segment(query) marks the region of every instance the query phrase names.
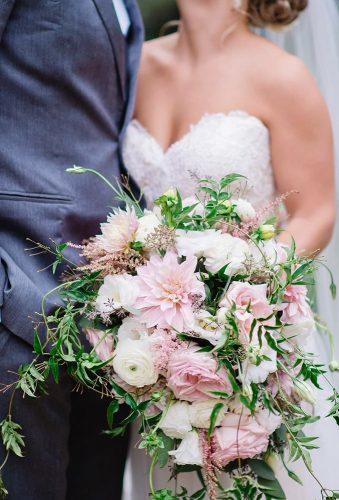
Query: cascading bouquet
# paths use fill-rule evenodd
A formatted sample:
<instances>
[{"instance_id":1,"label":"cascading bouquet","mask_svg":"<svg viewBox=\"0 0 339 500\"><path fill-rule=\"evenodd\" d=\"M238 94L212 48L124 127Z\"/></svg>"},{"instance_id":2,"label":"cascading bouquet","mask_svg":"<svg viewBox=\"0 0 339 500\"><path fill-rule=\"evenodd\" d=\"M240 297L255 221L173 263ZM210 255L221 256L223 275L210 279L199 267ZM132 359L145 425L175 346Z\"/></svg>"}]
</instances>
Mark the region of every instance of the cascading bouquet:
<instances>
[{"instance_id":1,"label":"cascading bouquet","mask_svg":"<svg viewBox=\"0 0 339 500\"><path fill-rule=\"evenodd\" d=\"M44 344L36 333L34 345L36 357L31 364L21 367L15 389L32 396L43 389L50 372L58 383L58 371L63 365L77 382L108 397L108 435L116 436L124 433L126 426L136 419L140 420L140 447L150 455L150 495L154 500L219 498L232 499L286 498L274 473L272 463L279 457L290 477L300 481L287 463L301 458L313 476L309 450L316 447L314 437L303 434L304 426L318 419L311 412L319 377L325 375L325 368L308 352L307 339L314 334L315 320L310 307L306 287L314 268L314 259L296 255L294 243L289 247L278 243L275 217L267 219L281 199L258 213L248 201L236 195L240 175L232 174L218 182L212 179L199 179L196 195L183 201L178 190L171 189L156 200L152 211L142 209L135 199L119 190L119 195L126 203L125 209L115 208L101 227L101 233L79 247L85 262L72 271L58 288L66 305L48 316L43 312L48 341ZM176 478L181 472L196 471L201 482L201 490L191 493L180 487L180 476L174 492L167 488L155 490L152 476L155 465L169 466L169 475ZM1 424L4 443L8 450L20 455L23 443L19 425L8 418ZM339 421L339 396L333 387L331 414ZM129 415L120 422L113 421L122 403L130 407ZM61 263L66 244L55 247L56 259L53 270ZM319 482L322 498L339 498L338 492L329 491ZM93 349L85 349L83 339L85 334ZM92 170L74 167L71 172L80 173ZM227 487L223 475L229 478Z\"/></svg>"}]
</instances>

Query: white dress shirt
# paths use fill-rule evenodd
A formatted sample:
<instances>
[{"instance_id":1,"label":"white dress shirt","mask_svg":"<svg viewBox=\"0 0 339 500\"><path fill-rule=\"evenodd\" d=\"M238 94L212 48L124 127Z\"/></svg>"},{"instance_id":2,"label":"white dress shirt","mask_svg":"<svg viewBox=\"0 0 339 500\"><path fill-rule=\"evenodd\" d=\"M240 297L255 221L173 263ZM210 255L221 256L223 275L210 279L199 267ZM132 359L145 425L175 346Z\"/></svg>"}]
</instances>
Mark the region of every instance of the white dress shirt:
<instances>
[{"instance_id":1,"label":"white dress shirt","mask_svg":"<svg viewBox=\"0 0 339 500\"><path fill-rule=\"evenodd\" d=\"M131 23L130 20L126 7L123 0L113 0L113 3L115 10L119 23L121 30L124 36L126 36Z\"/></svg>"}]
</instances>

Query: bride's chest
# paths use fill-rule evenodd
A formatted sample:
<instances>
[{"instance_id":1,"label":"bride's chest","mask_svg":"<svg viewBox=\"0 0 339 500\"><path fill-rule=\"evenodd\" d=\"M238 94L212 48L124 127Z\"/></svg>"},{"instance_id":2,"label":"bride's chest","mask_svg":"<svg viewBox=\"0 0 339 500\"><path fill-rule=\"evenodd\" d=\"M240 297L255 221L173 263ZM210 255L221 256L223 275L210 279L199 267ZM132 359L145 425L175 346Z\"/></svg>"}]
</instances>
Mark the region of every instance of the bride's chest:
<instances>
[{"instance_id":1,"label":"bride's chest","mask_svg":"<svg viewBox=\"0 0 339 500\"><path fill-rule=\"evenodd\" d=\"M123 155L127 169L147 195L147 191L151 191L152 196L158 196L161 190L167 188L172 185L179 186L185 196L190 195L194 188L196 178L208 176L220 178L228 173L237 172L247 177L249 186L256 192L260 191L265 199L273 197L274 185L270 157L270 143L268 130L260 120L241 111L234 111L227 115L220 113L209 115L204 115L198 123L191 126L188 132L165 151L155 139L140 123L135 120L129 126L123 147Z\"/></svg>"}]
</instances>

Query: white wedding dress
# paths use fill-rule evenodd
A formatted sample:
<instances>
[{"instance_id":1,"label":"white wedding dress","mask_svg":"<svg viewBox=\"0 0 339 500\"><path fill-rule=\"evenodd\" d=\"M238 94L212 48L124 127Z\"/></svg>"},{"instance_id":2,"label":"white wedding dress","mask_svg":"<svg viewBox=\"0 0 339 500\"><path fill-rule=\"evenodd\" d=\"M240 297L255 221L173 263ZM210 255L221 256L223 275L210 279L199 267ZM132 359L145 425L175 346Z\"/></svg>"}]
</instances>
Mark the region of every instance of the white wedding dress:
<instances>
[{"instance_id":1,"label":"white wedding dress","mask_svg":"<svg viewBox=\"0 0 339 500\"><path fill-rule=\"evenodd\" d=\"M257 118L243 111L232 111L227 114L222 113L206 114L181 138L164 151L157 141L137 120L133 120L128 127L123 146L123 158L128 171L144 193L147 202L150 206L153 200L170 187L178 187L183 197L192 195L196 185L196 178L210 176L218 179L232 171L242 174L248 178L246 196L256 208L264 207L277 196L276 192L270 154L270 136L268 128ZM330 419L326 419L326 424L312 426L307 434L320 436L319 443L321 450L313 453L314 469L327 487L339 489L338 470L339 433L336 426ZM125 477L124 500L148 500L148 461L144 451L136 449L137 431L134 427L130 454ZM321 498L318 486L305 470L303 464L292 464L291 468L297 472L304 480L303 488L292 480L282 471L278 474L288 500L317 500ZM158 487L167 487L168 470L156 473L156 483ZM185 479L185 486L192 486L193 491L200 488L195 475L188 473ZM320 394L318 406L316 413L326 414L325 395ZM323 352L322 346L315 345L314 352Z\"/></svg>"}]
</instances>

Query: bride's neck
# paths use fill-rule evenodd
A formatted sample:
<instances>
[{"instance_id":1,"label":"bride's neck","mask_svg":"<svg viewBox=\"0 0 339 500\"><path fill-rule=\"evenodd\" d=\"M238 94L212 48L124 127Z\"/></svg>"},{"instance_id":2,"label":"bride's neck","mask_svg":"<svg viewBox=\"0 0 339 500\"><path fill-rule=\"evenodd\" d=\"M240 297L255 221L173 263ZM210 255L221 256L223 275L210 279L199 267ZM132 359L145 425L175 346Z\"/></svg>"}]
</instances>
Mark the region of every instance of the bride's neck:
<instances>
[{"instance_id":1,"label":"bride's neck","mask_svg":"<svg viewBox=\"0 0 339 500\"><path fill-rule=\"evenodd\" d=\"M180 51L188 57L194 60L201 59L212 53L210 52L221 50L225 43L235 39L241 34L249 30L243 14L235 9L232 0L178 0L178 4L180 12L180 23L177 42L177 46Z\"/></svg>"}]
</instances>

